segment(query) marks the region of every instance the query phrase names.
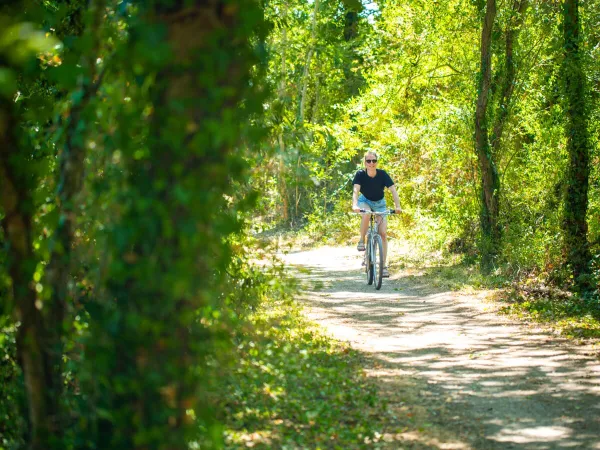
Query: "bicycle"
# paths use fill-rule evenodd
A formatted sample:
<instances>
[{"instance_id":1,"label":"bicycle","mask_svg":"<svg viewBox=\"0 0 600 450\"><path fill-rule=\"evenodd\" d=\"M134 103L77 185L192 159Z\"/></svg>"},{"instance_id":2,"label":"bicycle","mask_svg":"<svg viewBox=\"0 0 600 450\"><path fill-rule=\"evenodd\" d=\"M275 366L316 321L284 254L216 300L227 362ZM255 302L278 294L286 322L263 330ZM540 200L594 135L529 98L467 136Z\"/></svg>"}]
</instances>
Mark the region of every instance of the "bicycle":
<instances>
[{"instance_id":1,"label":"bicycle","mask_svg":"<svg viewBox=\"0 0 600 450\"><path fill-rule=\"evenodd\" d=\"M370 222L366 237L365 248L365 269L367 277L367 284L371 285L375 282L376 291L380 289L382 284L384 263L383 258L383 242L378 230L380 225L374 216L386 216L395 213L393 209L383 212L378 212L361 209L360 214L370 214Z\"/></svg>"}]
</instances>

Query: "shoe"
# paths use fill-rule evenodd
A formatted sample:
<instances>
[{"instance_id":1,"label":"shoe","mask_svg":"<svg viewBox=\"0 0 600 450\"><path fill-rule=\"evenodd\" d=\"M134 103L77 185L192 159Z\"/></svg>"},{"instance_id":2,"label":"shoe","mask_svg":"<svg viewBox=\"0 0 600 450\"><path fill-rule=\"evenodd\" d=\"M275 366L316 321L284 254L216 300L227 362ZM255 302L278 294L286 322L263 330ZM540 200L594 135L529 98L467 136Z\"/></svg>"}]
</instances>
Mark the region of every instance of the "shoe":
<instances>
[{"instance_id":1,"label":"shoe","mask_svg":"<svg viewBox=\"0 0 600 450\"><path fill-rule=\"evenodd\" d=\"M360 251L365 251L365 246L364 242L360 241L357 246L357 250Z\"/></svg>"},{"instance_id":2,"label":"shoe","mask_svg":"<svg viewBox=\"0 0 600 450\"><path fill-rule=\"evenodd\" d=\"M382 271L382 277L385 278L389 278L390 276L389 272L387 267L384 267Z\"/></svg>"}]
</instances>

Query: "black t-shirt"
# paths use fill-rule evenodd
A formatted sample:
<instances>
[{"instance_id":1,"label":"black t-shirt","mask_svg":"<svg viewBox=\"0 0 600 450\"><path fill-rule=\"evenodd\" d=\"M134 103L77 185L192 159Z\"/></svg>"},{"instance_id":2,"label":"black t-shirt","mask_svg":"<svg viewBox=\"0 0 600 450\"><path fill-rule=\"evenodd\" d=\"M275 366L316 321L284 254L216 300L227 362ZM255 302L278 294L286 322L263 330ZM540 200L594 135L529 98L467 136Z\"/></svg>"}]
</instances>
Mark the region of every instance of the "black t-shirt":
<instances>
[{"instance_id":1,"label":"black t-shirt","mask_svg":"<svg viewBox=\"0 0 600 450\"><path fill-rule=\"evenodd\" d=\"M378 201L384 198L384 188L393 186L394 183L389 175L383 170L377 168L375 177L370 177L367 173L367 171L363 169L358 171L354 176L353 185L357 184L360 185L360 192L370 201Z\"/></svg>"}]
</instances>

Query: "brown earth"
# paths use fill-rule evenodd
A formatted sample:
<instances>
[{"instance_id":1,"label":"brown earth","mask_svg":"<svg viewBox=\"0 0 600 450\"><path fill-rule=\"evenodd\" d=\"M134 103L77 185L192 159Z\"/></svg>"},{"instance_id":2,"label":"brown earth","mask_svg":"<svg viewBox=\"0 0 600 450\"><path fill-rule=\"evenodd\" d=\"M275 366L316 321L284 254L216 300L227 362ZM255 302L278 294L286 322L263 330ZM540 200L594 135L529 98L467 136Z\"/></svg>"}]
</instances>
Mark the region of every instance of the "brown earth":
<instances>
[{"instance_id":1,"label":"brown earth","mask_svg":"<svg viewBox=\"0 0 600 450\"><path fill-rule=\"evenodd\" d=\"M535 327L497 315L490 291L455 292L427 285L419 277L403 272L392 274L379 291L366 284L359 255L355 248L325 247L312 250L289 253L283 258L288 265L299 268L307 314L336 339L346 341L365 355L365 372L378 386L381 397L389 400L388 413L395 423L394 431L378 436L376 446L388 448L490 449L524 448L529 449L600 449L600 362L597 348L576 344Z\"/></svg>"}]
</instances>

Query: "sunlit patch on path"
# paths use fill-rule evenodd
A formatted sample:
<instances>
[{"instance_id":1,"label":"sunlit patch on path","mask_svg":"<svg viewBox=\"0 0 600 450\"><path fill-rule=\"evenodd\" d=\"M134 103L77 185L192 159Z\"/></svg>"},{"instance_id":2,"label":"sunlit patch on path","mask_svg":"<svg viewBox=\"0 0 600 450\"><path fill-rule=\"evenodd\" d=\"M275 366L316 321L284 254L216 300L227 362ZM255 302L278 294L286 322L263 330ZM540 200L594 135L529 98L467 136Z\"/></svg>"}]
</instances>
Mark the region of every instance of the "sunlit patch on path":
<instances>
[{"instance_id":1,"label":"sunlit patch on path","mask_svg":"<svg viewBox=\"0 0 600 450\"><path fill-rule=\"evenodd\" d=\"M378 379L398 414L406 413L410 402L418 403L426 417L443 435L434 437L426 429L410 430L397 438L421 448L511 448L545 449L572 448L600 449L600 359L584 355L590 350L496 315L482 300L485 295L443 291L397 274L386 280L380 292L367 285L360 264L360 255L352 248L321 248L316 250L286 254L286 264L305 269L299 272L310 317L322 324L335 338L351 342L352 346L369 354L368 373Z\"/></svg>"}]
</instances>

